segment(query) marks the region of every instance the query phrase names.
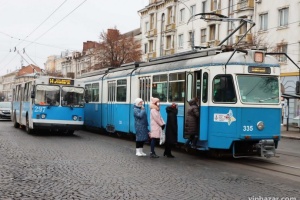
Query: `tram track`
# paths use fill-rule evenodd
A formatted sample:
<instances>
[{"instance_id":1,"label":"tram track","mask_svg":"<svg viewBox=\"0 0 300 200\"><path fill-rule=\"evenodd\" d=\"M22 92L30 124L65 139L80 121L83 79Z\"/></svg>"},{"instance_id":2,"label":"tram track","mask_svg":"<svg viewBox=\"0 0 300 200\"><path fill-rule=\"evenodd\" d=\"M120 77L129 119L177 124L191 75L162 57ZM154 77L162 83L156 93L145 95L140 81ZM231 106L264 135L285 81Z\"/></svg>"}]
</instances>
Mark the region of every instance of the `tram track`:
<instances>
[{"instance_id":1,"label":"tram track","mask_svg":"<svg viewBox=\"0 0 300 200\"><path fill-rule=\"evenodd\" d=\"M275 173L291 176L291 178L300 178L300 166L296 166L288 164L284 164L269 160L265 160L264 158L256 158L252 157L254 158L245 158L241 160L236 160L233 162L240 164L264 170L271 172L277 172Z\"/></svg>"}]
</instances>

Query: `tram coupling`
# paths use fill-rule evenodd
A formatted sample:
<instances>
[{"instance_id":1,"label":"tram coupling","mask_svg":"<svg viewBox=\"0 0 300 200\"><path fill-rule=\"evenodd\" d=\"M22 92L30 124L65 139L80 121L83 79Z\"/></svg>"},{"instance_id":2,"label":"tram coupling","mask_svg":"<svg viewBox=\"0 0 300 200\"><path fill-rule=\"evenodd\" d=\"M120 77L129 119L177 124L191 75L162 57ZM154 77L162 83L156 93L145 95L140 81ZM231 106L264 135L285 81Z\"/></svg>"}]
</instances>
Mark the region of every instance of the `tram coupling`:
<instances>
[{"instance_id":1,"label":"tram coupling","mask_svg":"<svg viewBox=\"0 0 300 200\"><path fill-rule=\"evenodd\" d=\"M275 144L274 140L270 139L266 139L264 140L260 140L256 145L256 149L257 147L258 152L260 152L260 156L262 157L271 158L269 157L274 157L275 155Z\"/></svg>"}]
</instances>

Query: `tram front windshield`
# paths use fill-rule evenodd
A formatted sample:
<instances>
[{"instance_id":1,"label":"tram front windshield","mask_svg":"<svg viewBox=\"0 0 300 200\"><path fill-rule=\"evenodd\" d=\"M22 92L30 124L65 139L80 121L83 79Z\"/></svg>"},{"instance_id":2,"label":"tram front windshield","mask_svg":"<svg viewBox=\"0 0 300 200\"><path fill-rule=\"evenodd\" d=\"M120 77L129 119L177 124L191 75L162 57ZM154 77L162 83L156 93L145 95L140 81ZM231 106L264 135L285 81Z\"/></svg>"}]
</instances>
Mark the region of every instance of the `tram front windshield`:
<instances>
[{"instance_id":1,"label":"tram front windshield","mask_svg":"<svg viewBox=\"0 0 300 200\"><path fill-rule=\"evenodd\" d=\"M62 87L62 106L68 106L79 107L83 107L84 103L84 88L82 88L67 86L69 87Z\"/></svg>"},{"instance_id":2,"label":"tram front windshield","mask_svg":"<svg viewBox=\"0 0 300 200\"><path fill-rule=\"evenodd\" d=\"M34 100L35 104L42 105L56 105L58 106L60 101L59 98L60 100L59 94L60 96L60 88L59 86L43 85L37 85L36 88L36 93L35 98Z\"/></svg>"},{"instance_id":3,"label":"tram front windshield","mask_svg":"<svg viewBox=\"0 0 300 200\"><path fill-rule=\"evenodd\" d=\"M238 85L241 101L245 103L266 104L278 104L279 102L279 85L278 78L273 76L262 76L242 75L238 75L237 77Z\"/></svg>"}]
</instances>

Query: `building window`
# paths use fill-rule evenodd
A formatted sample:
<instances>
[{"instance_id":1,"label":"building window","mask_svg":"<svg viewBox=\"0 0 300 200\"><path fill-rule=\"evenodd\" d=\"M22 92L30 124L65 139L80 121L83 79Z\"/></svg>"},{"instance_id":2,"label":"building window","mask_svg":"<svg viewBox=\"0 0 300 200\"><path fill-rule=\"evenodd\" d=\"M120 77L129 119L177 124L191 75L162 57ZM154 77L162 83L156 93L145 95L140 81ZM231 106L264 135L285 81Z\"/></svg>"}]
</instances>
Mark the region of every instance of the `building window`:
<instances>
[{"instance_id":1,"label":"building window","mask_svg":"<svg viewBox=\"0 0 300 200\"><path fill-rule=\"evenodd\" d=\"M196 5L193 5L190 7L191 17L196 14Z\"/></svg>"},{"instance_id":2,"label":"building window","mask_svg":"<svg viewBox=\"0 0 300 200\"><path fill-rule=\"evenodd\" d=\"M201 43L205 43L206 41L206 29L201 29Z\"/></svg>"},{"instance_id":3,"label":"building window","mask_svg":"<svg viewBox=\"0 0 300 200\"><path fill-rule=\"evenodd\" d=\"M154 48L153 47L153 40L149 40L149 52L153 52Z\"/></svg>"},{"instance_id":4,"label":"building window","mask_svg":"<svg viewBox=\"0 0 300 200\"><path fill-rule=\"evenodd\" d=\"M289 9L287 8L282 8L284 9L280 9L279 12L279 26L286 26L288 25L288 21Z\"/></svg>"},{"instance_id":5,"label":"building window","mask_svg":"<svg viewBox=\"0 0 300 200\"><path fill-rule=\"evenodd\" d=\"M300 52L300 41L298 44L298 52ZM298 54L298 60L300 63L300 54Z\"/></svg>"},{"instance_id":6,"label":"building window","mask_svg":"<svg viewBox=\"0 0 300 200\"><path fill-rule=\"evenodd\" d=\"M171 49L171 36L167 36L166 39L166 49Z\"/></svg>"},{"instance_id":7,"label":"building window","mask_svg":"<svg viewBox=\"0 0 300 200\"><path fill-rule=\"evenodd\" d=\"M171 24L173 21L173 16L172 7L169 7L168 10L168 22L167 20L168 24Z\"/></svg>"},{"instance_id":8,"label":"building window","mask_svg":"<svg viewBox=\"0 0 300 200\"><path fill-rule=\"evenodd\" d=\"M287 44L281 44L277 45L277 52L280 53L287 53ZM285 63L286 61L287 63L287 59L285 55L279 55L278 57L278 61L281 62Z\"/></svg>"},{"instance_id":9,"label":"building window","mask_svg":"<svg viewBox=\"0 0 300 200\"><path fill-rule=\"evenodd\" d=\"M165 29L165 15L163 12L161 20L161 30L164 31Z\"/></svg>"},{"instance_id":10,"label":"building window","mask_svg":"<svg viewBox=\"0 0 300 200\"><path fill-rule=\"evenodd\" d=\"M239 33L242 34L243 34L247 32L247 23L246 23L240 28ZM244 22L240 22L240 24L242 23ZM245 17L245 19L246 19L246 18Z\"/></svg>"},{"instance_id":11,"label":"building window","mask_svg":"<svg viewBox=\"0 0 300 200\"><path fill-rule=\"evenodd\" d=\"M150 17L150 30L154 29L155 25L154 27L154 14L151 14Z\"/></svg>"},{"instance_id":12,"label":"building window","mask_svg":"<svg viewBox=\"0 0 300 200\"><path fill-rule=\"evenodd\" d=\"M193 32L191 30L189 33L189 45L192 45L193 43Z\"/></svg>"},{"instance_id":13,"label":"building window","mask_svg":"<svg viewBox=\"0 0 300 200\"><path fill-rule=\"evenodd\" d=\"M260 30L267 30L268 28L268 14L266 13L267 14L263 14L259 15L260 27L259 26Z\"/></svg>"},{"instance_id":14,"label":"building window","mask_svg":"<svg viewBox=\"0 0 300 200\"><path fill-rule=\"evenodd\" d=\"M205 1L203 1L202 4L202 13L205 13L206 11L206 6L207 2Z\"/></svg>"},{"instance_id":15,"label":"building window","mask_svg":"<svg viewBox=\"0 0 300 200\"><path fill-rule=\"evenodd\" d=\"M184 8L180 10L180 22L184 22L185 9Z\"/></svg>"},{"instance_id":16,"label":"building window","mask_svg":"<svg viewBox=\"0 0 300 200\"><path fill-rule=\"evenodd\" d=\"M209 39L211 41L216 39L216 32L215 34L216 30L216 25L210 25L209 28L210 28Z\"/></svg>"},{"instance_id":17,"label":"building window","mask_svg":"<svg viewBox=\"0 0 300 200\"><path fill-rule=\"evenodd\" d=\"M149 22L145 22L145 32L147 33L149 30Z\"/></svg>"},{"instance_id":18,"label":"building window","mask_svg":"<svg viewBox=\"0 0 300 200\"><path fill-rule=\"evenodd\" d=\"M148 51L148 44L146 42L144 45L144 53L146 54Z\"/></svg>"},{"instance_id":19,"label":"building window","mask_svg":"<svg viewBox=\"0 0 300 200\"><path fill-rule=\"evenodd\" d=\"M218 0L211 0L211 11L216 11L218 8Z\"/></svg>"},{"instance_id":20,"label":"building window","mask_svg":"<svg viewBox=\"0 0 300 200\"><path fill-rule=\"evenodd\" d=\"M183 47L183 34L180 34L178 37L178 47L181 47L179 48Z\"/></svg>"}]
</instances>

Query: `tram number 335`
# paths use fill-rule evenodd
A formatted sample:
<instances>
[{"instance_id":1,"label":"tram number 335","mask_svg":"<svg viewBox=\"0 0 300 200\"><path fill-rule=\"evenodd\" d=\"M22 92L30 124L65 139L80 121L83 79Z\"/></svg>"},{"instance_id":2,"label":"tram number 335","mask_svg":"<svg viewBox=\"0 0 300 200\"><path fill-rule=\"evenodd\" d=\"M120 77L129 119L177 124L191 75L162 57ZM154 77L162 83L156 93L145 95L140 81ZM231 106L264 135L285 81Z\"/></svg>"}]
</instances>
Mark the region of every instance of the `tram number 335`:
<instances>
[{"instance_id":1,"label":"tram number 335","mask_svg":"<svg viewBox=\"0 0 300 200\"><path fill-rule=\"evenodd\" d=\"M248 131L246 132L250 131L253 131L253 126L243 126L243 131Z\"/></svg>"}]
</instances>

